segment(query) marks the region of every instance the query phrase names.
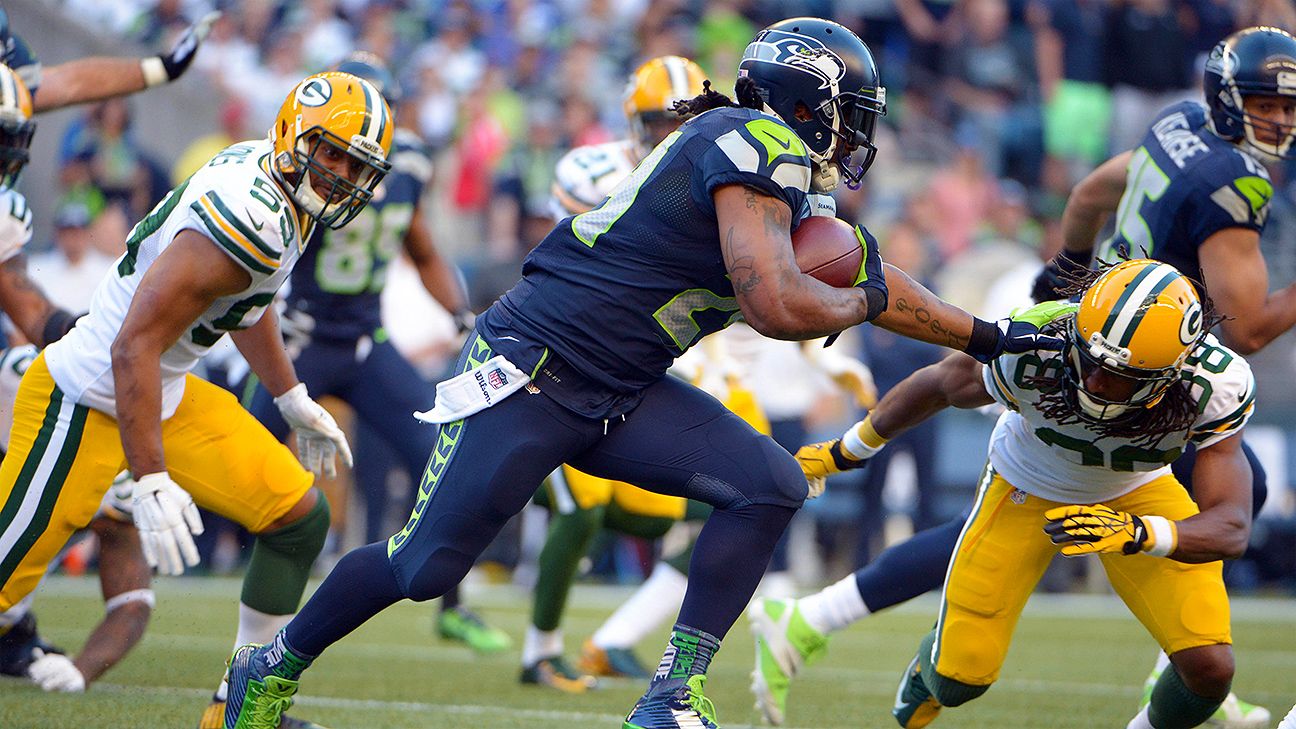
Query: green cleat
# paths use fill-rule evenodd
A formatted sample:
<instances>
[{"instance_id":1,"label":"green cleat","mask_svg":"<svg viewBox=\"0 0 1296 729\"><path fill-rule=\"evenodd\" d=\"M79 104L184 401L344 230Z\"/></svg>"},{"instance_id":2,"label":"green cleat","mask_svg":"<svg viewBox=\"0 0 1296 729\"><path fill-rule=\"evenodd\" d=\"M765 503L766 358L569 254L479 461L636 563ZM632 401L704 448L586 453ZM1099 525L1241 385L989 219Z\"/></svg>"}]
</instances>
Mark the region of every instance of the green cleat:
<instances>
[{"instance_id":1,"label":"green cleat","mask_svg":"<svg viewBox=\"0 0 1296 729\"><path fill-rule=\"evenodd\" d=\"M579 672L570 667L561 655L541 659L523 668L519 678L522 684L535 685L552 688L565 693L581 694L594 689L598 686L596 678Z\"/></svg>"},{"instance_id":2,"label":"green cleat","mask_svg":"<svg viewBox=\"0 0 1296 729\"><path fill-rule=\"evenodd\" d=\"M755 638L756 655L751 687L758 708L768 723L777 726L784 723L790 681L807 664L827 652L828 637L809 625L803 617L794 599L762 599L753 602L747 613L751 630Z\"/></svg>"},{"instance_id":3,"label":"green cleat","mask_svg":"<svg viewBox=\"0 0 1296 729\"><path fill-rule=\"evenodd\" d=\"M462 606L458 606L450 609L441 611L437 619L437 628L440 638L462 642L479 654L488 654L508 650L512 645L512 639L502 630L488 626L477 614Z\"/></svg>"},{"instance_id":4,"label":"green cleat","mask_svg":"<svg viewBox=\"0 0 1296 729\"><path fill-rule=\"evenodd\" d=\"M638 701L623 723L623 729L719 729L716 712L712 701L704 695L705 675L693 675L669 693L655 693L650 686L648 693Z\"/></svg>"},{"instance_id":5,"label":"green cleat","mask_svg":"<svg viewBox=\"0 0 1296 729\"><path fill-rule=\"evenodd\" d=\"M280 729L283 714L291 705L299 683L296 678L310 663L292 654L283 646L280 634L273 643L264 646L246 645L237 648L231 657L227 673L228 693L224 716L224 729Z\"/></svg>"}]
</instances>

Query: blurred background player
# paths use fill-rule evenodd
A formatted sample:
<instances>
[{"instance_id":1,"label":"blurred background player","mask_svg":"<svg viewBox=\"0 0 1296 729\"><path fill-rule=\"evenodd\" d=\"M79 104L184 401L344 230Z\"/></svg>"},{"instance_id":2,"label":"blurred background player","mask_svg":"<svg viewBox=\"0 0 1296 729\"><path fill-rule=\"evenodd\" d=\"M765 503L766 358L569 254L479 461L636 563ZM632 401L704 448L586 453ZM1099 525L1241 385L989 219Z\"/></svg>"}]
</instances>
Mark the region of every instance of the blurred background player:
<instances>
[{"instance_id":1,"label":"blurred background player","mask_svg":"<svg viewBox=\"0 0 1296 729\"><path fill-rule=\"evenodd\" d=\"M947 576L937 628L924 641L897 694L894 717L906 729L927 726L943 706L955 706L978 697L997 679L1018 615L1060 544L1064 555L1098 554L1118 595L1170 655L1171 667L1163 672L1129 728L1197 726L1210 719L1228 695L1234 665L1221 560L1238 558L1246 547L1251 515L1249 466L1241 448L1241 431L1254 410L1254 382L1247 363L1203 329L1218 319L1201 304L1190 281L1168 264L1136 259L1091 276L1079 304L1044 303L1020 315L1049 320L1069 334L1063 353L1004 358L986 367L958 355L921 370L893 389L870 415L838 440L801 451L803 461L849 458L866 461L892 437L947 407L975 408L997 401L1006 408L991 439L989 462ZM813 596L794 601L756 601L749 612L758 641L753 687L763 713L776 725L784 720L788 676L827 647L827 635L870 613L851 577ZM1199 447L1193 502L1168 467L1189 442Z\"/></svg>"},{"instance_id":2,"label":"blurred background player","mask_svg":"<svg viewBox=\"0 0 1296 729\"><path fill-rule=\"evenodd\" d=\"M289 351L299 378L316 397L332 395L349 404L363 425L369 427L396 452L413 485L419 484L437 430L415 420L411 414L431 407L436 391L391 344L381 322L381 298L390 261L403 251L410 257L425 289L454 317L462 333L471 327L472 316L454 270L438 255L423 213L422 200L433 171L424 143L410 127L401 125L401 90L384 62L372 53L359 52L344 59L337 68L370 81L387 99L396 117L390 172L375 190L373 199L349 224L337 230L317 227L291 278L283 317ZM504 632L486 626L477 615L460 604L458 587L443 595L437 625L441 636L465 642L476 651L491 652L506 649L512 643ZM258 384L248 408L280 440L292 430L279 413L271 393ZM385 489L385 474L377 473L384 483L373 486L357 484L366 495Z\"/></svg>"}]
</instances>

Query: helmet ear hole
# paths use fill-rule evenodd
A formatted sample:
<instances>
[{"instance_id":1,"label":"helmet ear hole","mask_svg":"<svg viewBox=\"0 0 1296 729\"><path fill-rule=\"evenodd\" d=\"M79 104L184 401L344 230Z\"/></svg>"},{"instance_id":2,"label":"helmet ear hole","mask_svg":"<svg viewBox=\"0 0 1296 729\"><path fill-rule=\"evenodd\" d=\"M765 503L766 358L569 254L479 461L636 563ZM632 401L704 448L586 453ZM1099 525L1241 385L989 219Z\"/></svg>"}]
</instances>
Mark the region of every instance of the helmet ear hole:
<instances>
[{"instance_id":1,"label":"helmet ear hole","mask_svg":"<svg viewBox=\"0 0 1296 729\"><path fill-rule=\"evenodd\" d=\"M810 108L801 102L797 102L794 111L794 116L797 121L806 122L812 121L814 119L814 115Z\"/></svg>"}]
</instances>

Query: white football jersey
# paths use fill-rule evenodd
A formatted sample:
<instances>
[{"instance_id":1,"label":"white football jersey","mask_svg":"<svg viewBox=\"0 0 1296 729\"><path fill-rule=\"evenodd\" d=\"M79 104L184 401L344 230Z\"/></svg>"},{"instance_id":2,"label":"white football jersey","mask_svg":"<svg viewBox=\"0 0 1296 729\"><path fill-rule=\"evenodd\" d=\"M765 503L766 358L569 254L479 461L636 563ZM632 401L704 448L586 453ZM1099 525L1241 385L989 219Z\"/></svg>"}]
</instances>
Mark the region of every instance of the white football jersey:
<instances>
[{"instance_id":1,"label":"white football jersey","mask_svg":"<svg viewBox=\"0 0 1296 729\"><path fill-rule=\"evenodd\" d=\"M611 192L637 166L638 160L633 143L629 140L617 140L601 144L581 146L571 150L560 159L556 167L551 205L553 217L557 220L585 212L599 205Z\"/></svg>"},{"instance_id":2,"label":"white football jersey","mask_svg":"<svg viewBox=\"0 0 1296 729\"><path fill-rule=\"evenodd\" d=\"M1223 346L1215 336L1209 334L1187 359L1183 377L1192 384L1192 394L1198 403L1199 416L1187 432L1169 434L1152 448L1116 437L1097 437L1082 423L1061 425L1044 417L1038 408L1039 391L1030 381L1036 376L1057 374L1063 365L1061 352L1038 352L1002 356L982 369L986 391L1008 409L997 422L989 444L989 464L1012 485L1035 496L1064 503L1089 504L1114 499L1165 474L1190 440L1201 449L1239 432L1254 411L1255 384L1249 364L1242 357Z\"/></svg>"},{"instance_id":3,"label":"white football jersey","mask_svg":"<svg viewBox=\"0 0 1296 729\"><path fill-rule=\"evenodd\" d=\"M32 237L32 216L31 211L23 195L8 187L0 186L0 264L19 254Z\"/></svg>"},{"instance_id":4,"label":"white football jersey","mask_svg":"<svg viewBox=\"0 0 1296 729\"><path fill-rule=\"evenodd\" d=\"M239 293L217 299L161 357L163 419L172 416L182 399L185 375L227 331L246 328L258 321L300 256L306 242L295 209L269 172L270 142L262 140L239 143L225 149L165 198L131 230L126 251L95 291L88 314L62 339L46 348L46 362L58 387L76 402L116 417L111 350L139 284L149 267L181 231L193 230L203 235L251 275L250 285Z\"/></svg>"}]
</instances>

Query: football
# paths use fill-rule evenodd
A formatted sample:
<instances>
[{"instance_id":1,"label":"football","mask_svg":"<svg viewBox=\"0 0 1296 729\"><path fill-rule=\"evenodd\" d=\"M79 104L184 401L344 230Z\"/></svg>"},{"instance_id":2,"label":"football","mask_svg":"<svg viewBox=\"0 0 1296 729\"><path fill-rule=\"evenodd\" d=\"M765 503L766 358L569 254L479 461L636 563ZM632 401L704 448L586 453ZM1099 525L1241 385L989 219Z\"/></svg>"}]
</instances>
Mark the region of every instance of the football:
<instances>
[{"instance_id":1,"label":"football","mask_svg":"<svg viewBox=\"0 0 1296 729\"><path fill-rule=\"evenodd\" d=\"M803 221L792 234L791 243L799 270L833 287L846 288L853 286L863 260L863 250L852 226L839 218L823 216L813 216Z\"/></svg>"}]
</instances>

